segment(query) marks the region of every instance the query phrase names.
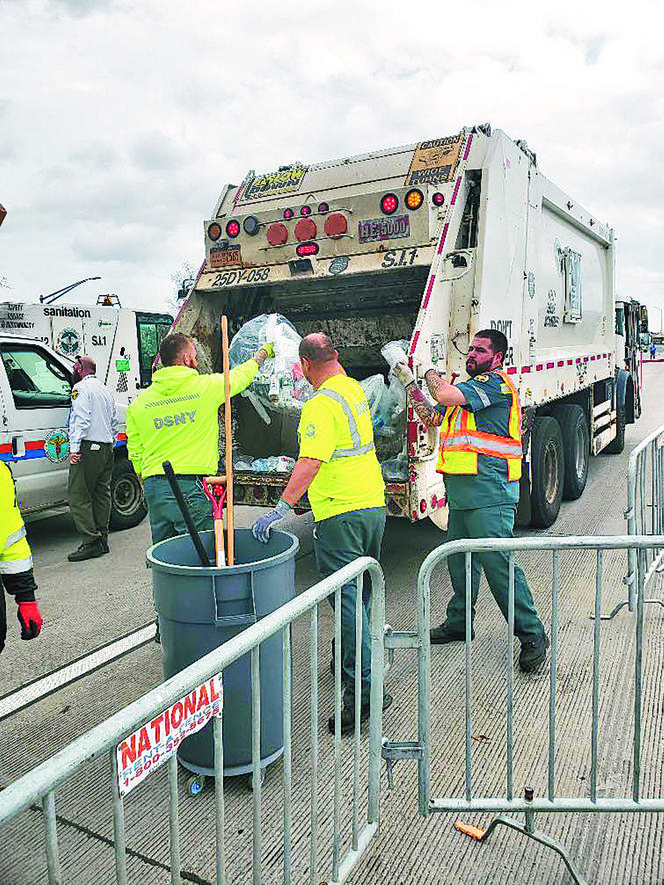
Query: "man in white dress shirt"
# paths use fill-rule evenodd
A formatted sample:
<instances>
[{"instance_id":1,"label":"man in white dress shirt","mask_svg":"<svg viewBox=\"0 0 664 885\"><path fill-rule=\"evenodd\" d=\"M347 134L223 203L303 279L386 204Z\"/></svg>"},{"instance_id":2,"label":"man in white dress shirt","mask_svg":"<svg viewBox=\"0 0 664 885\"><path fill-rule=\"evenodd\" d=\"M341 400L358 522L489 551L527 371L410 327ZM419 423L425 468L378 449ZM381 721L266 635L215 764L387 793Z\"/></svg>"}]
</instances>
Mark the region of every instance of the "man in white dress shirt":
<instances>
[{"instance_id":1,"label":"man in white dress shirt","mask_svg":"<svg viewBox=\"0 0 664 885\"><path fill-rule=\"evenodd\" d=\"M96 363L90 356L82 355L76 361L73 372L72 404L69 421L69 441L70 463L68 488L70 508L76 526L82 537L80 547L68 556L69 561L82 561L109 553L108 530L111 508L111 480L113 468L113 446L116 438L118 422L115 402L110 391L96 376Z\"/></svg>"}]
</instances>

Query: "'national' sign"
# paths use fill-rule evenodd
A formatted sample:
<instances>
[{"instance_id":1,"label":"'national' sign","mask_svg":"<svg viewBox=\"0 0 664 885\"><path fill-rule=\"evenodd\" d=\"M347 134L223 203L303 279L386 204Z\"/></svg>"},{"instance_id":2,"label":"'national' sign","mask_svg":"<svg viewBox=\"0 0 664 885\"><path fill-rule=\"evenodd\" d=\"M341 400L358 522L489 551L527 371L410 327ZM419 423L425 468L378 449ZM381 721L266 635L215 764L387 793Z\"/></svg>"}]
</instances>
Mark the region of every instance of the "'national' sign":
<instances>
[{"instance_id":1,"label":"'national' sign","mask_svg":"<svg viewBox=\"0 0 664 885\"><path fill-rule=\"evenodd\" d=\"M125 796L152 771L160 766L171 757L185 737L202 729L213 716L222 716L223 702L222 677L219 673L172 705L123 741L116 747L119 792Z\"/></svg>"}]
</instances>

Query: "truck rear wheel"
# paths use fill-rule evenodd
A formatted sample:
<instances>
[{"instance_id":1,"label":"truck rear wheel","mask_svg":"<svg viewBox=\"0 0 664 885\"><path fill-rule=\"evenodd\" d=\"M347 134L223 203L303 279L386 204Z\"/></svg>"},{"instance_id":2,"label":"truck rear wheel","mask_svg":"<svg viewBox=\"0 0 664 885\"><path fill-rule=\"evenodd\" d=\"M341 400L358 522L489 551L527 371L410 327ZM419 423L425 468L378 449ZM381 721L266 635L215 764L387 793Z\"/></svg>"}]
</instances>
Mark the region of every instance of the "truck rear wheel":
<instances>
[{"instance_id":1,"label":"truck rear wheel","mask_svg":"<svg viewBox=\"0 0 664 885\"><path fill-rule=\"evenodd\" d=\"M538 527L547 528L555 522L561 505L564 473L564 455L561 428L557 421L551 417L537 417L533 423L531 449L531 471L532 475L531 498L531 525Z\"/></svg>"},{"instance_id":2,"label":"truck rear wheel","mask_svg":"<svg viewBox=\"0 0 664 885\"><path fill-rule=\"evenodd\" d=\"M583 408L576 404L564 404L556 407L553 411L553 415L560 425L562 438L564 461L563 488L563 498L567 500L575 500L579 498L585 489L588 475L589 461L589 428L587 419Z\"/></svg>"},{"instance_id":3,"label":"truck rear wheel","mask_svg":"<svg viewBox=\"0 0 664 885\"><path fill-rule=\"evenodd\" d=\"M111 506L110 529L117 530L130 528L139 524L147 514L147 510L141 485L130 462L124 458L120 458L115 461L111 483Z\"/></svg>"}]
</instances>

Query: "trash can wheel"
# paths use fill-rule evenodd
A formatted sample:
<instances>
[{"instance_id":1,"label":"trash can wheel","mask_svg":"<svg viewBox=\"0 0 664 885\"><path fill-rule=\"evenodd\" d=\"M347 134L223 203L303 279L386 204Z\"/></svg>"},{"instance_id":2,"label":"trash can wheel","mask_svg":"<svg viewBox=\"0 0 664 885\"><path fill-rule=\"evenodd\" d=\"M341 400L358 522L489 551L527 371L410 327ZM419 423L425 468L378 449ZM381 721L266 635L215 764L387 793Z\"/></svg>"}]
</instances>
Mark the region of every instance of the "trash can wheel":
<instances>
[{"instance_id":1,"label":"trash can wheel","mask_svg":"<svg viewBox=\"0 0 664 885\"><path fill-rule=\"evenodd\" d=\"M186 786L187 792L192 796L196 796L200 794L205 786L206 776L201 774L191 776L187 779Z\"/></svg>"}]
</instances>

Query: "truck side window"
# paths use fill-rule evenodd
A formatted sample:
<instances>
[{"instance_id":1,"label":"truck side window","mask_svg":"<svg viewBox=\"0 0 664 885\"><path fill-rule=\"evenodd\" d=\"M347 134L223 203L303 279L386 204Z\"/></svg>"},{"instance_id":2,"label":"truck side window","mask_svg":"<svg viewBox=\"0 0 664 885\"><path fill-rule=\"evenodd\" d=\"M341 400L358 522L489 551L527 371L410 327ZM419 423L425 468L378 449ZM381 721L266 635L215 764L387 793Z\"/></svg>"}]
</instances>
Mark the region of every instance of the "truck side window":
<instances>
[{"instance_id":1,"label":"truck side window","mask_svg":"<svg viewBox=\"0 0 664 885\"><path fill-rule=\"evenodd\" d=\"M71 400L71 389L70 380L65 369L55 362L45 353L28 345L18 344L6 344L1 347L0 353L10 386L16 409L69 407Z\"/></svg>"},{"instance_id":2,"label":"truck side window","mask_svg":"<svg viewBox=\"0 0 664 885\"><path fill-rule=\"evenodd\" d=\"M172 320L171 316L163 315L137 314L140 379L140 386L144 388L150 385L152 378L152 366L162 340L171 328Z\"/></svg>"}]
</instances>

